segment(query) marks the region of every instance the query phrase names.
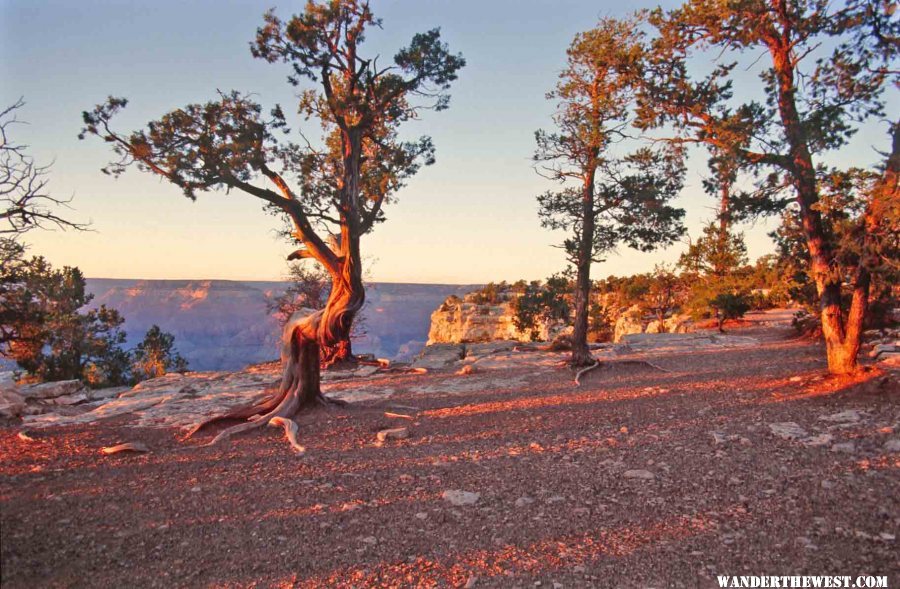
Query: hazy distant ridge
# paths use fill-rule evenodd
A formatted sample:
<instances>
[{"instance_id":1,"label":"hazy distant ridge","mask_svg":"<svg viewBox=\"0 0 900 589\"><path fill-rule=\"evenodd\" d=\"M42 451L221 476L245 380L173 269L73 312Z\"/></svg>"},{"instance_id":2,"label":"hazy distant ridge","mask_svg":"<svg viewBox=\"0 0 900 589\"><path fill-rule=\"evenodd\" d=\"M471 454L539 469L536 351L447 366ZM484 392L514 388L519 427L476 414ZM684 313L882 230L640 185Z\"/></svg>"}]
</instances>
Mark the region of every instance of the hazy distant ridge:
<instances>
[{"instance_id":1,"label":"hazy distant ridge","mask_svg":"<svg viewBox=\"0 0 900 589\"><path fill-rule=\"evenodd\" d=\"M266 313L265 298L283 292L286 284L282 282L210 280L148 280L88 278L87 289L96 296L92 305L106 304L117 309L124 315L129 347L135 345L151 325L156 324L175 335L178 349L189 360L191 368L197 370L236 370L250 363L275 359L278 355L278 322ZM392 358L416 353L427 339L431 312L450 294L461 295L474 289L476 285L452 285L385 283L371 283L367 290L367 304L364 310L366 336L353 342L355 351L373 353L380 357Z\"/></svg>"}]
</instances>

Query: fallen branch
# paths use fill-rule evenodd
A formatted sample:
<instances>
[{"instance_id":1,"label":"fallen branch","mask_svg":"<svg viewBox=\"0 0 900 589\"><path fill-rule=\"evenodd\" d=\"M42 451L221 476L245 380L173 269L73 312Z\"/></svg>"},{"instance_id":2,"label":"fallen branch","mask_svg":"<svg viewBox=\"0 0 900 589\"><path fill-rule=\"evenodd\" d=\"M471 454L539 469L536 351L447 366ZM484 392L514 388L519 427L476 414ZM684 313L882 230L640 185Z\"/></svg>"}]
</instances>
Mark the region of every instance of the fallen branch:
<instances>
[{"instance_id":1,"label":"fallen branch","mask_svg":"<svg viewBox=\"0 0 900 589\"><path fill-rule=\"evenodd\" d=\"M124 443L109 447L102 447L100 452L106 455L111 455L126 451L139 452L150 452L149 448L144 444L140 442L131 442L127 443Z\"/></svg>"}]
</instances>

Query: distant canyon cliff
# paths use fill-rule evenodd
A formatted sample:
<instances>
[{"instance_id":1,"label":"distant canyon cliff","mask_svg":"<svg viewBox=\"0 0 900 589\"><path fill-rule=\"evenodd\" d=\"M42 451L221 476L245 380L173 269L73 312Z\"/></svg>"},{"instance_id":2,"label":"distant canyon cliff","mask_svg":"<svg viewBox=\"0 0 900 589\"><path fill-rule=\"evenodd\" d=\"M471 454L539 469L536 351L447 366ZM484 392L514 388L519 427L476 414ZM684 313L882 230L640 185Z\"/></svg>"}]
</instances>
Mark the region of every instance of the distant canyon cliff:
<instances>
[{"instance_id":1,"label":"distant canyon cliff","mask_svg":"<svg viewBox=\"0 0 900 589\"><path fill-rule=\"evenodd\" d=\"M128 335L128 346L134 346L153 324L175 335L176 347L189 362L191 370L237 370L249 364L277 359L280 330L277 320L267 314L266 300L283 292L287 285L283 282L204 280L155 280L87 279L88 290L96 296L92 305L104 304L119 310L126 319L125 328ZM363 325L366 334L354 340L354 351L394 359L410 359L422 349L428 336L432 311L450 295L463 295L475 286L389 283L373 283L367 286Z\"/></svg>"},{"instance_id":2,"label":"distant canyon cliff","mask_svg":"<svg viewBox=\"0 0 900 589\"><path fill-rule=\"evenodd\" d=\"M454 295L447 298L431 315L431 323L428 333L428 344L492 342L490 341L548 341L561 334L570 333L572 329L559 322L543 323L538 321L535 332L519 329L515 322L516 314L514 300L521 295L508 290L498 293L498 301L486 302L480 299L480 292L471 292L461 297ZM693 324L687 315L671 315L665 319L661 328L658 320L642 311L638 305L621 306L613 295L594 295L593 300L600 305L609 322L608 329L602 333L589 332L589 341L620 341L625 335L658 332L683 333L693 330Z\"/></svg>"}]
</instances>

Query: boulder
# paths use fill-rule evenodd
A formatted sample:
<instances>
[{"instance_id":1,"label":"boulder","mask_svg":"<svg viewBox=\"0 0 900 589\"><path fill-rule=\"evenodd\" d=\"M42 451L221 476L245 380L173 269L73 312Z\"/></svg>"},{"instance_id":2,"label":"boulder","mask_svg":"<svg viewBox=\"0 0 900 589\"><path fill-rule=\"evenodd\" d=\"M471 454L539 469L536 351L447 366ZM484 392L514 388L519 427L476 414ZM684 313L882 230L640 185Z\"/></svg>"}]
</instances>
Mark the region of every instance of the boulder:
<instances>
[{"instance_id":1,"label":"boulder","mask_svg":"<svg viewBox=\"0 0 900 589\"><path fill-rule=\"evenodd\" d=\"M56 405L74 405L86 402L90 400L87 391L83 391L74 394L61 396L50 399L48 401Z\"/></svg>"},{"instance_id":2,"label":"boulder","mask_svg":"<svg viewBox=\"0 0 900 589\"><path fill-rule=\"evenodd\" d=\"M880 367L889 370L900 370L900 352L896 353L883 353L879 356L878 363Z\"/></svg>"},{"instance_id":3,"label":"boulder","mask_svg":"<svg viewBox=\"0 0 900 589\"><path fill-rule=\"evenodd\" d=\"M16 384L15 372L11 371L2 371L0 374L0 389L7 389L15 386Z\"/></svg>"},{"instance_id":4,"label":"boulder","mask_svg":"<svg viewBox=\"0 0 900 589\"><path fill-rule=\"evenodd\" d=\"M42 400L79 394L85 392L86 388L82 382L78 380L66 380L62 381L49 382L37 384L21 386L16 389L22 396L29 400Z\"/></svg>"},{"instance_id":5,"label":"boulder","mask_svg":"<svg viewBox=\"0 0 900 589\"><path fill-rule=\"evenodd\" d=\"M875 345L870 353L870 356L879 359L883 356L900 353L900 345L895 341L889 341L891 342L880 343Z\"/></svg>"},{"instance_id":6,"label":"boulder","mask_svg":"<svg viewBox=\"0 0 900 589\"><path fill-rule=\"evenodd\" d=\"M8 389L4 390L0 389L0 417L10 418L19 417L25 411L26 405L25 399L15 391Z\"/></svg>"}]
</instances>

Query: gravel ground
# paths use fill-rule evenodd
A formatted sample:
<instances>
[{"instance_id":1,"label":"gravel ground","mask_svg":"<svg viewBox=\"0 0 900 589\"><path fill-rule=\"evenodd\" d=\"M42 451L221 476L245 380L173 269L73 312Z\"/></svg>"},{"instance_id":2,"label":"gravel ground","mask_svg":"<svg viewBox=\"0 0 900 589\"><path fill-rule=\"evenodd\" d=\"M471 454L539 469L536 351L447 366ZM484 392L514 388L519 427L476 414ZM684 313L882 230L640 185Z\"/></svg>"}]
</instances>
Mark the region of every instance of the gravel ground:
<instances>
[{"instance_id":1,"label":"gravel ground","mask_svg":"<svg viewBox=\"0 0 900 589\"><path fill-rule=\"evenodd\" d=\"M219 447L200 447L215 430L183 443L173 430L129 428L124 418L101 425L53 428L34 433L35 441L20 440L15 425L0 427L0 492L3 587L604 587L715 587L715 575L887 575L889 588L900 583L897 536L900 525L900 392L895 378L876 369L852 379L826 379L820 346L795 339L780 315L754 315L736 334L760 338L760 347L655 354L647 359L670 372L639 365L611 365L585 375L579 388L566 367L508 368L509 387L494 386L489 390L452 385L479 375L391 375L393 411L414 419L389 417L376 405L308 414L299 421L307 455L294 455L280 433L270 429L241 436ZM153 452L101 455L98 448L128 441L143 441ZM389 427L408 427L410 438L376 443L376 432ZM329 389L353 388L354 382L339 382Z\"/></svg>"}]
</instances>

